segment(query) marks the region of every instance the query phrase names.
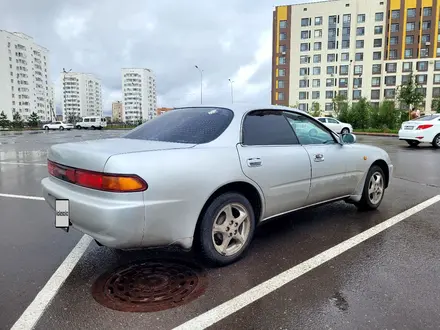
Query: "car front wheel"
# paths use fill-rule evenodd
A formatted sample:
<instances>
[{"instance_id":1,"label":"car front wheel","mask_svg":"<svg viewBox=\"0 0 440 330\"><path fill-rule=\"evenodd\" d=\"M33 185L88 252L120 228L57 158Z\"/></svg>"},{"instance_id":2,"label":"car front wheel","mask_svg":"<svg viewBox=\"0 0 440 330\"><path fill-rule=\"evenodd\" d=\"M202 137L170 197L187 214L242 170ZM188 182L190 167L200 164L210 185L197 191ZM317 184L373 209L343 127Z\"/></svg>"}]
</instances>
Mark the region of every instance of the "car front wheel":
<instances>
[{"instance_id":1,"label":"car front wheel","mask_svg":"<svg viewBox=\"0 0 440 330\"><path fill-rule=\"evenodd\" d=\"M357 207L361 210L372 210L377 209L380 205L383 199L385 190L385 178L383 170L379 166L375 165L369 169L366 179L361 199L357 204Z\"/></svg>"},{"instance_id":2,"label":"car front wheel","mask_svg":"<svg viewBox=\"0 0 440 330\"><path fill-rule=\"evenodd\" d=\"M347 128L343 128L341 132L341 134L349 134L350 132L351 131Z\"/></svg>"},{"instance_id":3,"label":"car front wheel","mask_svg":"<svg viewBox=\"0 0 440 330\"><path fill-rule=\"evenodd\" d=\"M48 128L50 127L46 126L43 128L47 131L50 129Z\"/></svg>"},{"instance_id":4,"label":"car front wheel","mask_svg":"<svg viewBox=\"0 0 440 330\"><path fill-rule=\"evenodd\" d=\"M64 128L65 127L61 126L60 125L59 130L64 130Z\"/></svg>"},{"instance_id":5,"label":"car front wheel","mask_svg":"<svg viewBox=\"0 0 440 330\"><path fill-rule=\"evenodd\" d=\"M223 194L214 199L202 216L197 239L201 256L207 264L215 266L224 266L232 263L238 260L242 257L252 241L255 229L255 218L252 206L248 200L243 195L231 192Z\"/></svg>"}]
</instances>

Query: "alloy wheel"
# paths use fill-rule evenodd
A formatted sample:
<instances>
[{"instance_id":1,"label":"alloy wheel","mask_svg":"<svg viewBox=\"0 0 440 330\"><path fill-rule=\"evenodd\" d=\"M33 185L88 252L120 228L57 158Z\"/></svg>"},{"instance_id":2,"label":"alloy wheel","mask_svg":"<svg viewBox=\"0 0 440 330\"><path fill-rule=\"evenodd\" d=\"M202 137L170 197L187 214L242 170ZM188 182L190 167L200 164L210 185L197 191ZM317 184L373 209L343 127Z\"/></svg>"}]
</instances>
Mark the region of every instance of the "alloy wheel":
<instances>
[{"instance_id":1,"label":"alloy wheel","mask_svg":"<svg viewBox=\"0 0 440 330\"><path fill-rule=\"evenodd\" d=\"M384 182L383 177L380 172L375 172L371 177L369 181L368 190L368 197L371 203L375 205L376 204L380 202L383 195L384 189Z\"/></svg>"}]
</instances>

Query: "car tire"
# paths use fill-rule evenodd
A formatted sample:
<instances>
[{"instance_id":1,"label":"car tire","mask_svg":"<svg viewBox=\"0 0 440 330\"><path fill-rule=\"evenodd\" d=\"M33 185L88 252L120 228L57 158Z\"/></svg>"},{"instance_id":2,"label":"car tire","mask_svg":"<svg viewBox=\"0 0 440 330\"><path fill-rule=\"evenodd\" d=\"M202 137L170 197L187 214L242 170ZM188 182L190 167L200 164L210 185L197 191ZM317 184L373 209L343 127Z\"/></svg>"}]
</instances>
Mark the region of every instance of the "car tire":
<instances>
[{"instance_id":1,"label":"car tire","mask_svg":"<svg viewBox=\"0 0 440 330\"><path fill-rule=\"evenodd\" d=\"M44 126L44 128L47 132L49 129L49 127L48 126Z\"/></svg>"},{"instance_id":2,"label":"car tire","mask_svg":"<svg viewBox=\"0 0 440 330\"><path fill-rule=\"evenodd\" d=\"M221 195L214 199L206 209L200 220L198 234L196 238L198 251L205 264L212 266L225 266L235 262L242 258L247 250L253 238L256 223L253 209L251 203L242 195L238 193L230 192ZM240 219L239 214L243 214L244 219L240 224ZM217 230L213 228L217 222ZM226 249L222 246L224 241ZM230 248L230 251L225 250Z\"/></svg>"},{"instance_id":3,"label":"car tire","mask_svg":"<svg viewBox=\"0 0 440 330\"><path fill-rule=\"evenodd\" d=\"M364 211L377 209L380 205L383 199L385 191L385 176L383 170L378 166L374 164L369 170L367 174L363 190L361 199L356 205L360 211ZM377 196L378 188L381 191L380 196Z\"/></svg>"},{"instance_id":4,"label":"car tire","mask_svg":"<svg viewBox=\"0 0 440 330\"><path fill-rule=\"evenodd\" d=\"M440 148L440 134L437 134L434 138L432 142L432 146L435 148Z\"/></svg>"},{"instance_id":5,"label":"car tire","mask_svg":"<svg viewBox=\"0 0 440 330\"><path fill-rule=\"evenodd\" d=\"M59 130L63 131L61 130L64 130L64 128L65 127L61 126L60 125Z\"/></svg>"},{"instance_id":6,"label":"car tire","mask_svg":"<svg viewBox=\"0 0 440 330\"><path fill-rule=\"evenodd\" d=\"M82 128L80 127L82 126L78 125L75 127L79 130Z\"/></svg>"},{"instance_id":7,"label":"car tire","mask_svg":"<svg viewBox=\"0 0 440 330\"><path fill-rule=\"evenodd\" d=\"M347 128L343 128L341 131L341 134L349 134L350 132L351 131Z\"/></svg>"},{"instance_id":8,"label":"car tire","mask_svg":"<svg viewBox=\"0 0 440 330\"><path fill-rule=\"evenodd\" d=\"M419 141L411 140L406 140L407 143L412 147L417 147L420 143Z\"/></svg>"},{"instance_id":9,"label":"car tire","mask_svg":"<svg viewBox=\"0 0 440 330\"><path fill-rule=\"evenodd\" d=\"M95 130L96 129L95 126L91 126L92 130Z\"/></svg>"}]
</instances>

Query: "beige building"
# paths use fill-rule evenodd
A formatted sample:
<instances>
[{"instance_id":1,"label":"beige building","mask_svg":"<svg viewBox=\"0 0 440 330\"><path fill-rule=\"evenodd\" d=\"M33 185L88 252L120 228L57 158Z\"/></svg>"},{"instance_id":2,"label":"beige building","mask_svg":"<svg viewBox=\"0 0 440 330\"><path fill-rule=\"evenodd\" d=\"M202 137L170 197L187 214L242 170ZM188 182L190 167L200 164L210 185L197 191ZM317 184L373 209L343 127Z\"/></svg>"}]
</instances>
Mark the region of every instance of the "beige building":
<instances>
[{"instance_id":1,"label":"beige building","mask_svg":"<svg viewBox=\"0 0 440 330\"><path fill-rule=\"evenodd\" d=\"M117 101L112 103L112 121L115 122L122 122L123 112L123 105L121 101Z\"/></svg>"}]
</instances>

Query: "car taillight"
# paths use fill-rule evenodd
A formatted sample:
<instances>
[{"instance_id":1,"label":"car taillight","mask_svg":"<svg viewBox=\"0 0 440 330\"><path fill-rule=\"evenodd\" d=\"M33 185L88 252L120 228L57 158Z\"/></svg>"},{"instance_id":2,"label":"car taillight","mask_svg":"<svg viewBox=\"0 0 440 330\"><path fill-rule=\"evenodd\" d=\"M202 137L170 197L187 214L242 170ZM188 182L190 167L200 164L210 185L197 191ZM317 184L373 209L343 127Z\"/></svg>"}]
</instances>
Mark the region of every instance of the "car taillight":
<instances>
[{"instance_id":1,"label":"car taillight","mask_svg":"<svg viewBox=\"0 0 440 330\"><path fill-rule=\"evenodd\" d=\"M434 125L430 124L427 124L423 125L419 125L417 128L417 130L421 130L430 128Z\"/></svg>"},{"instance_id":2,"label":"car taillight","mask_svg":"<svg viewBox=\"0 0 440 330\"><path fill-rule=\"evenodd\" d=\"M48 170L49 174L62 180L88 188L111 192L134 192L145 191L148 187L147 183L142 179L136 175L114 174L103 173L79 169L63 166L48 160Z\"/></svg>"}]
</instances>

